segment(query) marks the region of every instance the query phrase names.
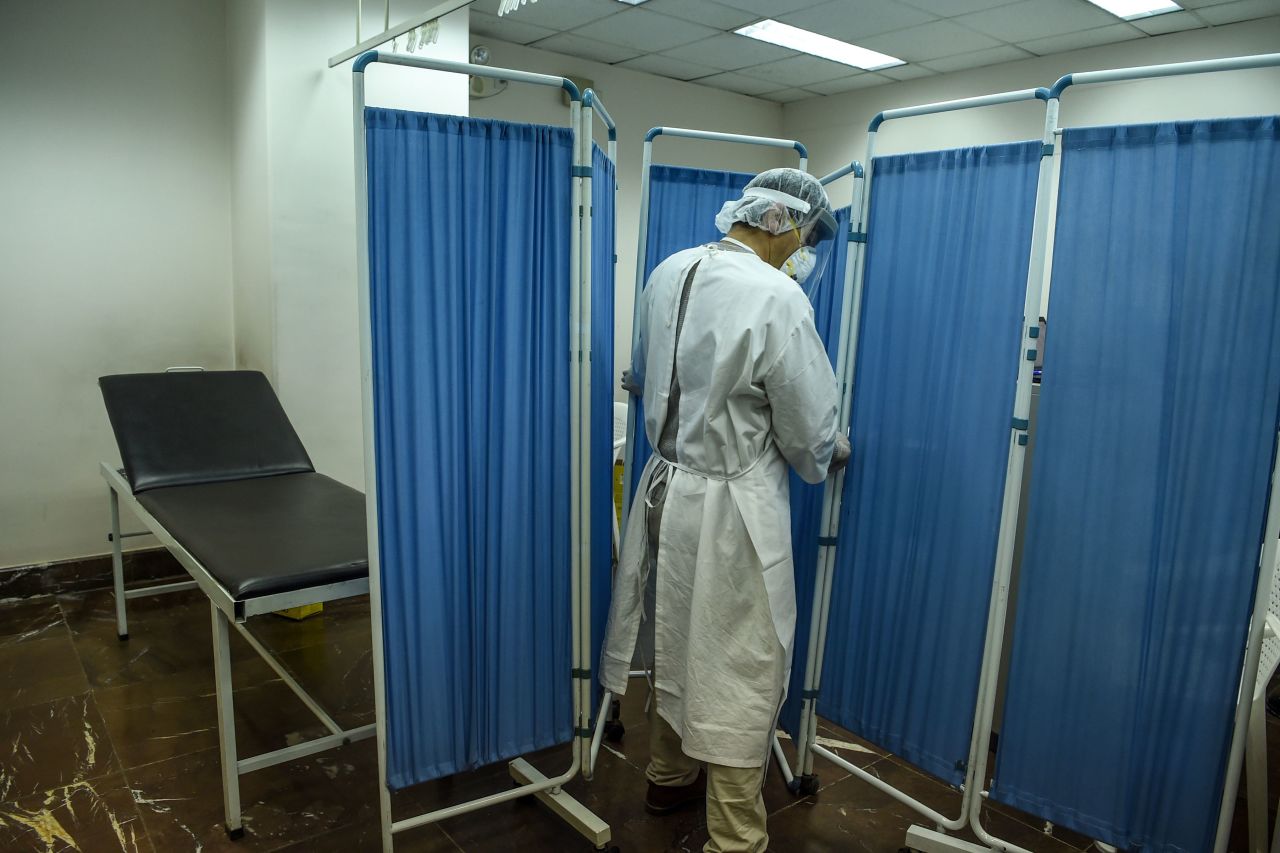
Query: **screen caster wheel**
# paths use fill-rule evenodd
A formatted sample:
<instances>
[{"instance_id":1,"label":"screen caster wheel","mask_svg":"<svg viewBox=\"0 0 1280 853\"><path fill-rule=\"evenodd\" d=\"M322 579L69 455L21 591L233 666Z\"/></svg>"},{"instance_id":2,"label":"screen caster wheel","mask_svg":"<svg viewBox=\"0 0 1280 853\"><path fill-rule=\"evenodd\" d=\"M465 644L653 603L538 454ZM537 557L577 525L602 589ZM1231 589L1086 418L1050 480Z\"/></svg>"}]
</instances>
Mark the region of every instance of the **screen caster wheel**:
<instances>
[{"instance_id":1,"label":"screen caster wheel","mask_svg":"<svg viewBox=\"0 0 1280 853\"><path fill-rule=\"evenodd\" d=\"M794 795L799 796L811 796L819 792L819 779L817 774L805 774L794 778L788 786L788 790Z\"/></svg>"}]
</instances>

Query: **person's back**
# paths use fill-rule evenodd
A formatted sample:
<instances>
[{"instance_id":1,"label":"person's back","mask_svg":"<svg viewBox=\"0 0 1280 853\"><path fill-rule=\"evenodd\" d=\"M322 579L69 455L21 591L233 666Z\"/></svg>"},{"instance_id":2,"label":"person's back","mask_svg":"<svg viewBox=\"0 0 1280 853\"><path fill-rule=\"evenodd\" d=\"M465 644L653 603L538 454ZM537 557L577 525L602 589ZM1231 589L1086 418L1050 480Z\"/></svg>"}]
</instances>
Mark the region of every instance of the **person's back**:
<instances>
[{"instance_id":1,"label":"person's back","mask_svg":"<svg viewBox=\"0 0 1280 853\"><path fill-rule=\"evenodd\" d=\"M674 462L713 476L730 477L758 462L773 437L773 409L765 388L785 346L799 334L802 323L812 324L812 308L795 281L762 263L753 253L723 242L710 253L701 248L676 253L655 269L652 286L644 293L646 356L646 433L653 447L662 449L663 429L672 416L667 403L672 392L669 380L674 372L679 384L679 428L675 438ZM780 450L807 480L820 481L822 477L800 447L780 446ZM698 262L691 281L684 273Z\"/></svg>"}]
</instances>

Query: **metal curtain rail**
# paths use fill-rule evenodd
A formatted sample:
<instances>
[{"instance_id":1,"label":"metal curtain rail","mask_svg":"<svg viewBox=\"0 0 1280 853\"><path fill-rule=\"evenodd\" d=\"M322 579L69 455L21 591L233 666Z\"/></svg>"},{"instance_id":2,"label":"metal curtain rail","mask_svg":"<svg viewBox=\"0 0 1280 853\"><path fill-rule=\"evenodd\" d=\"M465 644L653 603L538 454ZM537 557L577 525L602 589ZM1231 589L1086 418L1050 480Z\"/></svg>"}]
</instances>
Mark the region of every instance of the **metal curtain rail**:
<instances>
[{"instance_id":1,"label":"metal curtain rail","mask_svg":"<svg viewBox=\"0 0 1280 853\"><path fill-rule=\"evenodd\" d=\"M959 830L968 822L969 805L980 785L974 785L973 761L978 725L971 726L970 762L967 769L960 814L955 818L946 816L816 743L816 704L820 688L835 562L835 544L838 532L845 471L827 480L824 492L818 563L815 585L798 744L802 785L814 786L813 755L820 755L933 821L941 830ZM883 111L873 118L868 127L865 157L867 168L855 230L864 232L869 218L876 135L882 123L892 120L1023 101L1048 100L1048 89L1029 89ZM865 266L865 253L860 253L846 297L849 301L842 322L839 374L842 378L840 423L849 424L853 399ZM1029 260L1027 304L1039 304L1038 288L1032 295L1032 282L1039 283L1034 242ZM1030 399L1031 362L1020 361L1018 399ZM998 657L992 664L988 650L984 649L982 679L999 667ZM1010 454L1020 462L1023 449L1013 433L1010 439ZM1040 183L1047 188L1048 169L1041 159ZM1007 583L994 586L991 607L995 608L1000 588L1007 590ZM1007 476L1004 515L1008 516L1010 480ZM1015 488L1020 485L1020 466L1018 477L1011 482ZM1040 215L1040 197L1038 193L1036 216ZM1016 518L1017 495L1012 498ZM988 613L988 646L991 617ZM1029 332L1024 322L1024 337Z\"/></svg>"},{"instance_id":2,"label":"metal curtain rail","mask_svg":"<svg viewBox=\"0 0 1280 853\"><path fill-rule=\"evenodd\" d=\"M607 156L617 167L617 125L594 89L588 88L583 94L583 110L588 146L593 138L592 119L594 114L598 114L606 126L608 139Z\"/></svg>"},{"instance_id":3,"label":"metal curtain rail","mask_svg":"<svg viewBox=\"0 0 1280 853\"><path fill-rule=\"evenodd\" d=\"M1269 592L1275 571L1277 539L1280 535L1280 476L1273 466L1265 537L1260 546L1260 565L1242 671L1245 699L1238 703L1215 841L1214 853L1225 853L1237 794L1248 720L1248 697L1256 679ZM1048 98L1043 144L1051 153L1058 128L1060 97L1069 87L1094 84L1280 66L1280 53L1064 74L1047 92ZM1032 247L1038 247L1041 278L1036 292L1042 288L1047 269L1044 253L1051 225L1049 216L1042 216L1041 199L1049 200L1045 177L1053 172L1045 167L1052 155L1042 158ZM978 719L974 743L985 742L990 735L994 712L996 685L994 675L979 686ZM982 797L973 797L970 802L971 828L982 842L1005 853L1030 853L1014 844L991 834L982 825ZM1014 524L1003 517L995 572L1006 581L1002 594L1007 597L1007 579L1012 570ZM1001 656L1006 610L993 608L987 636L989 651L998 663ZM970 754L971 778L985 783L988 757L986 748ZM1029 393L1024 400L1022 374L1032 371L1031 361L1022 361L1020 371L1015 417L1027 418ZM1017 457L1017 479L1012 483L1020 497L1022 456ZM1027 324L1038 315L1028 309ZM1027 304L1038 311L1039 301L1032 303ZM1280 435L1276 450L1280 454ZM1006 495L1011 484L1006 480ZM1017 499L1012 503L1016 513Z\"/></svg>"},{"instance_id":4,"label":"metal curtain rail","mask_svg":"<svg viewBox=\"0 0 1280 853\"><path fill-rule=\"evenodd\" d=\"M590 331L590 296L584 271L583 208L584 181L589 181L590 147L582 128L582 99L577 86L566 78L452 61L366 52L353 63L353 112L362 399L366 503L369 546L370 593L382 850L392 851L394 834L528 795L536 795L599 848L610 841L610 827L560 789L584 767L591 734L588 726L590 678L586 659L590 641L590 527L583 522L588 504L583 492L590 461L589 418L583 417L584 404L589 407L588 351ZM393 819L387 780L385 660L382 634L376 443L374 427L372 335L370 314L367 173L364 72L374 62L519 82L565 90L570 96L569 125L574 135L571 206L570 289L570 333L571 507L572 539L571 558L572 668L574 731L571 766L562 774L547 779L519 758L509 765L517 787L457 805L398 820Z\"/></svg>"}]
</instances>

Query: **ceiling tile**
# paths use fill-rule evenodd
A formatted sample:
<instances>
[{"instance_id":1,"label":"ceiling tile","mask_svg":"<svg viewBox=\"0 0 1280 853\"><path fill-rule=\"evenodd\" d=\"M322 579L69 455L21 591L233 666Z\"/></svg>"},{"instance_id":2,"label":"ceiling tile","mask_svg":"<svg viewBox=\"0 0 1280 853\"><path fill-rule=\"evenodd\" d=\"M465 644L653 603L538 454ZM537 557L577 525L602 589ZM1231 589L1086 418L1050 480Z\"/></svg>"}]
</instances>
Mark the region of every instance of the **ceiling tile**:
<instances>
[{"instance_id":1,"label":"ceiling tile","mask_svg":"<svg viewBox=\"0 0 1280 853\"><path fill-rule=\"evenodd\" d=\"M1235 2L1235 0L1176 0L1178 4L1187 9L1196 9L1209 6L1220 5L1231 2Z\"/></svg>"},{"instance_id":2,"label":"ceiling tile","mask_svg":"<svg viewBox=\"0 0 1280 853\"><path fill-rule=\"evenodd\" d=\"M1024 42L1019 46L1037 55L1047 55L1088 48L1142 37L1143 33L1125 23L1117 23L1109 26Z\"/></svg>"},{"instance_id":3,"label":"ceiling tile","mask_svg":"<svg viewBox=\"0 0 1280 853\"><path fill-rule=\"evenodd\" d=\"M502 21L511 20L516 22L550 28L558 31L569 30L589 22L624 11L626 7L621 3L598 0L545 0L541 2L529 3L502 17ZM477 0L471 5L472 9L497 16L498 0Z\"/></svg>"},{"instance_id":4,"label":"ceiling tile","mask_svg":"<svg viewBox=\"0 0 1280 853\"><path fill-rule=\"evenodd\" d=\"M590 39L571 33L562 33L537 42L531 46L538 48L605 63L615 63L636 57L640 53L635 49Z\"/></svg>"},{"instance_id":5,"label":"ceiling tile","mask_svg":"<svg viewBox=\"0 0 1280 853\"><path fill-rule=\"evenodd\" d=\"M816 93L797 88L784 89L784 90L767 93L762 96L763 98L781 103L790 103L817 97Z\"/></svg>"},{"instance_id":6,"label":"ceiling tile","mask_svg":"<svg viewBox=\"0 0 1280 853\"><path fill-rule=\"evenodd\" d=\"M996 64L1028 58L1031 54L1016 47L1005 45L999 47L933 60L928 63L929 67L944 73L948 73L971 68Z\"/></svg>"},{"instance_id":7,"label":"ceiling tile","mask_svg":"<svg viewBox=\"0 0 1280 853\"><path fill-rule=\"evenodd\" d=\"M811 56L799 56L745 68L739 73L773 82L777 86L801 87L813 83L827 81L859 72L861 70L846 65Z\"/></svg>"},{"instance_id":8,"label":"ceiling tile","mask_svg":"<svg viewBox=\"0 0 1280 853\"><path fill-rule=\"evenodd\" d=\"M1172 12L1164 15L1154 15L1150 18L1138 18L1129 22L1149 36L1163 36L1167 33L1184 31L1184 29L1196 29L1204 26L1204 22L1193 14L1189 12Z\"/></svg>"},{"instance_id":9,"label":"ceiling tile","mask_svg":"<svg viewBox=\"0 0 1280 853\"><path fill-rule=\"evenodd\" d=\"M1205 23L1192 13L1181 11L1132 20L1128 22L1148 35L1159 35L1204 27Z\"/></svg>"},{"instance_id":10,"label":"ceiling tile","mask_svg":"<svg viewBox=\"0 0 1280 853\"><path fill-rule=\"evenodd\" d=\"M1017 0L904 0L908 4L930 12L940 17L951 17L1010 4Z\"/></svg>"},{"instance_id":11,"label":"ceiling tile","mask_svg":"<svg viewBox=\"0 0 1280 853\"><path fill-rule=\"evenodd\" d=\"M1215 25L1220 25L1280 14L1280 0L1239 0L1235 2L1198 9L1197 14L1209 23Z\"/></svg>"},{"instance_id":12,"label":"ceiling tile","mask_svg":"<svg viewBox=\"0 0 1280 853\"><path fill-rule=\"evenodd\" d=\"M862 46L909 61L922 61L994 47L1000 44L997 40L947 21L936 21L874 37L861 41Z\"/></svg>"},{"instance_id":13,"label":"ceiling tile","mask_svg":"<svg viewBox=\"0 0 1280 853\"><path fill-rule=\"evenodd\" d=\"M854 90L887 84L893 81L876 73L864 73L823 83L812 84L805 88L823 95L833 95Z\"/></svg>"},{"instance_id":14,"label":"ceiling tile","mask_svg":"<svg viewBox=\"0 0 1280 853\"><path fill-rule=\"evenodd\" d=\"M705 85L742 94L756 96L776 90L776 84L735 73L722 73L716 75L700 79L696 81L699 85Z\"/></svg>"},{"instance_id":15,"label":"ceiling tile","mask_svg":"<svg viewBox=\"0 0 1280 853\"><path fill-rule=\"evenodd\" d=\"M689 80L717 74L718 69L703 65L656 54L642 56L620 63L619 67L640 71L680 80Z\"/></svg>"},{"instance_id":16,"label":"ceiling tile","mask_svg":"<svg viewBox=\"0 0 1280 853\"><path fill-rule=\"evenodd\" d=\"M734 71L745 67L799 55L797 52L734 34L721 34L706 40L663 51L664 55L712 66L723 71Z\"/></svg>"},{"instance_id":17,"label":"ceiling tile","mask_svg":"<svg viewBox=\"0 0 1280 853\"><path fill-rule=\"evenodd\" d=\"M712 27L724 31L730 31L758 20L761 16L753 12L733 8L711 0L698 0L694 3L687 0L647 0L643 8L662 14Z\"/></svg>"},{"instance_id":18,"label":"ceiling tile","mask_svg":"<svg viewBox=\"0 0 1280 853\"><path fill-rule=\"evenodd\" d=\"M934 20L934 16L915 8L886 0L834 0L834 2L825 2L795 12L777 15L778 20L835 38L856 43L861 39L887 32L913 26Z\"/></svg>"},{"instance_id":19,"label":"ceiling tile","mask_svg":"<svg viewBox=\"0 0 1280 853\"><path fill-rule=\"evenodd\" d=\"M469 17L471 32L477 35L486 36L520 44L526 44L555 34L554 30L527 24L512 20L509 16L501 18L473 10Z\"/></svg>"},{"instance_id":20,"label":"ceiling tile","mask_svg":"<svg viewBox=\"0 0 1280 853\"><path fill-rule=\"evenodd\" d=\"M875 73L883 75L892 79L901 81L904 80L915 79L937 73L923 65L917 64L907 64L905 65L881 69Z\"/></svg>"},{"instance_id":21,"label":"ceiling tile","mask_svg":"<svg viewBox=\"0 0 1280 853\"><path fill-rule=\"evenodd\" d=\"M719 34L716 29L675 19L641 8L633 8L574 29L573 34L637 49L647 53L660 51L697 41Z\"/></svg>"},{"instance_id":22,"label":"ceiling tile","mask_svg":"<svg viewBox=\"0 0 1280 853\"><path fill-rule=\"evenodd\" d=\"M771 17L775 18L779 15L816 5L815 0L718 0L716 1L734 8L751 12L761 17ZM697 2L697 0L686 0L686 2Z\"/></svg>"},{"instance_id":23,"label":"ceiling tile","mask_svg":"<svg viewBox=\"0 0 1280 853\"><path fill-rule=\"evenodd\" d=\"M1072 32L1105 26L1118 22L1116 17L1082 0L1023 0L1013 4L957 17L954 21L1007 42L1020 42L1060 35Z\"/></svg>"}]
</instances>

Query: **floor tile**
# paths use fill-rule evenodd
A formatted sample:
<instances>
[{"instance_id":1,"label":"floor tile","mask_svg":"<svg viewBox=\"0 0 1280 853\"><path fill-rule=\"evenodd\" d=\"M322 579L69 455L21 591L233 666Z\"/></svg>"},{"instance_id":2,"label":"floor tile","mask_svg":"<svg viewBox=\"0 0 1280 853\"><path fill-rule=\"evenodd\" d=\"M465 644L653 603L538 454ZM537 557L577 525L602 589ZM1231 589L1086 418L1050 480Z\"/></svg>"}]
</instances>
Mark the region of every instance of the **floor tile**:
<instances>
[{"instance_id":1,"label":"floor tile","mask_svg":"<svg viewBox=\"0 0 1280 853\"><path fill-rule=\"evenodd\" d=\"M93 781L84 781L10 802L0 803L0 849L14 853L74 850L96 853L152 853L152 848L123 774L115 774Z\"/></svg>"},{"instance_id":2,"label":"floor tile","mask_svg":"<svg viewBox=\"0 0 1280 853\"><path fill-rule=\"evenodd\" d=\"M893 760L886 760L875 765L876 774L885 781L948 818L955 818L962 815L962 797L959 791L926 774ZM983 824L987 831L1018 846L1040 853L1067 853L1080 848L1069 841L1046 834L1041 829L1042 824L1027 816L1025 821L1008 813L985 808ZM933 822L908 809L912 823L930 827ZM953 833L959 838L974 843L979 841L968 828Z\"/></svg>"},{"instance_id":3,"label":"floor tile","mask_svg":"<svg viewBox=\"0 0 1280 853\"><path fill-rule=\"evenodd\" d=\"M218 747L217 710L213 670L187 670L147 681L100 689L94 693L123 767L131 768L199 751ZM324 733L314 716L262 660L252 659L233 664L233 676L237 747L242 757L278 749L296 741Z\"/></svg>"},{"instance_id":4,"label":"floor tile","mask_svg":"<svg viewBox=\"0 0 1280 853\"><path fill-rule=\"evenodd\" d=\"M0 802L12 801L81 782L98 779L120 771L106 727L91 694L77 696L0 712L0 731L3 735L0 748Z\"/></svg>"},{"instance_id":5,"label":"floor tile","mask_svg":"<svg viewBox=\"0 0 1280 853\"><path fill-rule=\"evenodd\" d=\"M368 818L355 825L341 827L313 838L291 844L278 849L283 853L375 853L381 850L380 826L374 809ZM400 833L395 836L395 850L407 853L461 853L461 849L438 827L428 826Z\"/></svg>"},{"instance_id":6,"label":"floor tile","mask_svg":"<svg viewBox=\"0 0 1280 853\"><path fill-rule=\"evenodd\" d=\"M232 843L225 834L219 756L217 750L205 750L129 771L134 797L156 850L240 851L244 853L276 850L321 836L358 822L377 793L375 778L343 780L343 785L330 775L336 775L334 753L302 759L244 775L240 779L244 837ZM371 741L344 748L371 747Z\"/></svg>"},{"instance_id":7,"label":"floor tile","mask_svg":"<svg viewBox=\"0 0 1280 853\"><path fill-rule=\"evenodd\" d=\"M26 641L0 645L0 709L12 709L46 702L56 699L82 695L89 687L78 653L64 625L58 625Z\"/></svg>"},{"instance_id":8,"label":"floor tile","mask_svg":"<svg viewBox=\"0 0 1280 853\"><path fill-rule=\"evenodd\" d=\"M210 610L207 600L196 591L134 599L129 602L129 639L122 641L117 637L113 602L109 593L97 592L60 596L59 601L90 685L95 688L112 687L124 684L148 682L191 669L212 669L212 652ZM231 635L232 660L243 660L256 656L251 647L234 630Z\"/></svg>"},{"instance_id":9,"label":"floor tile","mask_svg":"<svg viewBox=\"0 0 1280 853\"><path fill-rule=\"evenodd\" d=\"M325 602L321 612L301 620L290 619L273 614L252 619L248 624L253 634L268 648L278 653L311 646L349 646L353 648L369 647L371 643L371 626L367 596Z\"/></svg>"},{"instance_id":10,"label":"floor tile","mask_svg":"<svg viewBox=\"0 0 1280 853\"><path fill-rule=\"evenodd\" d=\"M42 639L57 633L63 622L62 613L55 598L51 596L42 596L37 598L10 603L0 608L0 647L12 645L34 639Z\"/></svg>"},{"instance_id":11,"label":"floor tile","mask_svg":"<svg viewBox=\"0 0 1280 853\"><path fill-rule=\"evenodd\" d=\"M353 727L374 722L373 671L371 650L367 639L362 645L354 643L340 644L328 643L300 648L278 654L278 659L308 693L343 727Z\"/></svg>"}]
</instances>

